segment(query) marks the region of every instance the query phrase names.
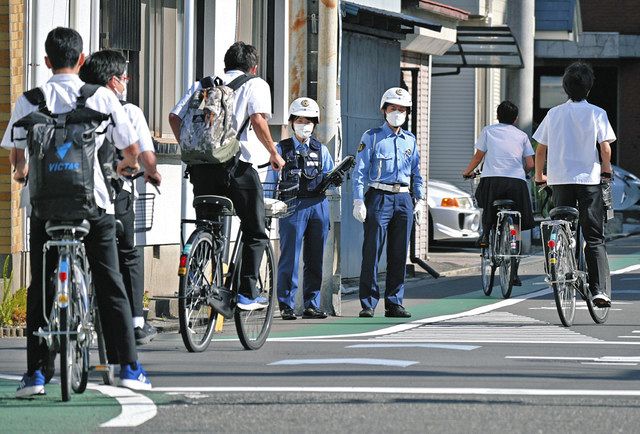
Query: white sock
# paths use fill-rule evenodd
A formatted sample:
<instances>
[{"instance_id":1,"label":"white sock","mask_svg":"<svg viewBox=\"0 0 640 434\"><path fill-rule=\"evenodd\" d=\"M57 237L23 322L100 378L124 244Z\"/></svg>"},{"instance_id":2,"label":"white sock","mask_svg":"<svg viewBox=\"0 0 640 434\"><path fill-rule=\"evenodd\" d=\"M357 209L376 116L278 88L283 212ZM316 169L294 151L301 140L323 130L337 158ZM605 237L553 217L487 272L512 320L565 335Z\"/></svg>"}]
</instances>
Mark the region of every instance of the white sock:
<instances>
[{"instance_id":1,"label":"white sock","mask_svg":"<svg viewBox=\"0 0 640 434\"><path fill-rule=\"evenodd\" d=\"M133 322L134 328L143 328L145 323L144 318L142 317L133 317Z\"/></svg>"}]
</instances>

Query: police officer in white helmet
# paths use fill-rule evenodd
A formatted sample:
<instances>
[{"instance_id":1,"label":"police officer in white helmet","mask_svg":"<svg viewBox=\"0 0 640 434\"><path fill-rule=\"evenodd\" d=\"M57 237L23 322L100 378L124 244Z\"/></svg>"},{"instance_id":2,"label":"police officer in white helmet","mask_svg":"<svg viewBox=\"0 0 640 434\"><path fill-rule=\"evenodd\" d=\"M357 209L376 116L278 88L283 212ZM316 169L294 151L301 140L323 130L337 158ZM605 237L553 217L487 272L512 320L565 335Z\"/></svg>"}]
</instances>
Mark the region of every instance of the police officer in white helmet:
<instances>
[{"instance_id":1,"label":"police officer in white helmet","mask_svg":"<svg viewBox=\"0 0 640 434\"><path fill-rule=\"evenodd\" d=\"M280 173L280 185L298 185L295 199L288 205L296 208L292 215L279 219L280 257L278 265L277 292L281 314L284 320L295 320L295 297L298 287L298 268L301 252L304 263L303 288L304 308L302 318L323 319L328 315L320 309L320 292L322 281L323 250L329 229L329 206L324 192L320 191L320 186L325 175L333 170L334 162L327 148L314 137L313 133L320 120L320 112L318 104L311 98L302 97L293 101L289 109L289 124L293 132L292 137L278 142L277 151L285 161L285 165ZM278 173L270 169L266 183L278 182ZM301 249L304 240L304 250Z\"/></svg>"},{"instance_id":2,"label":"police officer in white helmet","mask_svg":"<svg viewBox=\"0 0 640 434\"><path fill-rule=\"evenodd\" d=\"M380 297L380 292L377 281L378 265L385 239L387 246L387 266L385 295L385 316L406 318L412 316L403 306L406 256L414 218L417 225L422 224L425 196L423 179L420 173L420 159L415 136L402 128L411 109L412 103L410 94L403 88L395 87L386 90L379 105L385 121L380 127L368 130L363 134L358 151L353 177L353 216L364 225L363 256L359 288L359 294L362 310L359 317L372 317Z\"/></svg>"}]
</instances>

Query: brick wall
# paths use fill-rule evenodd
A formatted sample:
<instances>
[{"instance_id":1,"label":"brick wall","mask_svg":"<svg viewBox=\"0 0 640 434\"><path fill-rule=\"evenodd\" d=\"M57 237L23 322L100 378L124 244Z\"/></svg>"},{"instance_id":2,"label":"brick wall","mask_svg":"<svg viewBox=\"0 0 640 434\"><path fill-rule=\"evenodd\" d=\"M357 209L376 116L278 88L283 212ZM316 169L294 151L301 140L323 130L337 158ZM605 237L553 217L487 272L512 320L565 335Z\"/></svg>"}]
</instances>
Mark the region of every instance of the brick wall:
<instances>
[{"instance_id":1,"label":"brick wall","mask_svg":"<svg viewBox=\"0 0 640 434\"><path fill-rule=\"evenodd\" d=\"M23 77L24 59L23 41L24 35L24 0L0 0L0 135L4 134L11 112L12 105L24 89ZM0 149L0 257L23 250L22 236L21 213L18 207L19 185L11 181L11 168L8 162L8 152Z\"/></svg>"},{"instance_id":2,"label":"brick wall","mask_svg":"<svg viewBox=\"0 0 640 434\"><path fill-rule=\"evenodd\" d=\"M619 77L618 130L616 133L618 137L618 145L617 143L619 165L635 174L640 174L640 106L638 102L640 99L640 61L636 60L620 61L619 72Z\"/></svg>"},{"instance_id":3,"label":"brick wall","mask_svg":"<svg viewBox=\"0 0 640 434\"><path fill-rule=\"evenodd\" d=\"M580 4L583 29L586 32L617 32L623 34L640 34L640 2L637 0L619 0L613 1L591 0L581 0Z\"/></svg>"},{"instance_id":4,"label":"brick wall","mask_svg":"<svg viewBox=\"0 0 640 434\"><path fill-rule=\"evenodd\" d=\"M428 179L429 161L429 126L430 116L429 109L430 105L429 98L430 92L429 87L430 83L429 56L415 53L403 52L401 64L402 68L418 68L418 99L413 103L417 110L418 115L416 133L417 142L420 154L420 170L426 183ZM416 243L416 256L426 260L428 252L428 226L426 217L427 209L425 199L425 207L424 212L425 217L424 222L418 229L415 237ZM412 93L411 84L411 72L403 71L405 83L409 86L409 92Z\"/></svg>"}]
</instances>

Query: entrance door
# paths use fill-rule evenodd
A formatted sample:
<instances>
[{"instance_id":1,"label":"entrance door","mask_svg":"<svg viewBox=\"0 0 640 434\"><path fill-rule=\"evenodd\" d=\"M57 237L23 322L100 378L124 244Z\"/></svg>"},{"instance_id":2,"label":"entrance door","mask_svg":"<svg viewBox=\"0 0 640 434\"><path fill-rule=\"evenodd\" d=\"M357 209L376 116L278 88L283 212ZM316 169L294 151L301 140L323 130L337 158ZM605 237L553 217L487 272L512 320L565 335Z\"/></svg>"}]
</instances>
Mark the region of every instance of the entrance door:
<instances>
[{"instance_id":1,"label":"entrance door","mask_svg":"<svg viewBox=\"0 0 640 434\"><path fill-rule=\"evenodd\" d=\"M351 32L344 32L342 40L341 85L341 98L343 133L343 155L355 155L363 133L368 129L380 126L383 121L379 108L380 99L384 91L390 87L400 86L400 58L401 52L399 42ZM361 268L363 232L362 224L355 220L352 215L353 206L352 183L349 181L344 184L342 191L341 246L341 276L347 278L359 277ZM379 265L380 272L386 269L386 257L384 253Z\"/></svg>"}]
</instances>

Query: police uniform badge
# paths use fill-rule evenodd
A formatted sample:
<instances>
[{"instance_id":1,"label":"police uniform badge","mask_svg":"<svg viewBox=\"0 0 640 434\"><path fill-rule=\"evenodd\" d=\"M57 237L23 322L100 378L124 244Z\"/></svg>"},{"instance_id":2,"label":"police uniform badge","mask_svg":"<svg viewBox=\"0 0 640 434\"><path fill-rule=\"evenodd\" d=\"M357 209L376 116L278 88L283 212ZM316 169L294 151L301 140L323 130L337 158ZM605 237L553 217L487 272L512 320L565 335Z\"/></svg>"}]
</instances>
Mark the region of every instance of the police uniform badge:
<instances>
[{"instance_id":1,"label":"police uniform badge","mask_svg":"<svg viewBox=\"0 0 640 434\"><path fill-rule=\"evenodd\" d=\"M396 89L395 93L400 96L403 95L403 89L399 88L397 89Z\"/></svg>"},{"instance_id":2,"label":"police uniform badge","mask_svg":"<svg viewBox=\"0 0 640 434\"><path fill-rule=\"evenodd\" d=\"M309 105L309 101L307 99L303 99L300 104L304 107L308 107Z\"/></svg>"},{"instance_id":3,"label":"police uniform badge","mask_svg":"<svg viewBox=\"0 0 640 434\"><path fill-rule=\"evenodd\" d=\"M407 158L409 158L411 155L413 151L411 148L407 148L404 153Z\"/></svg>"},{"instance_id":4,"label":"police uniform badge","mask_svg":"<svg viewBox=\"0 0 640 434\"><path fill-rule=\"evenodd\" d=\"M365 143L362 142L359 146L357 150L357 152L359 152L363 151L366 147Z\"/></svg>"}]
</instances>

